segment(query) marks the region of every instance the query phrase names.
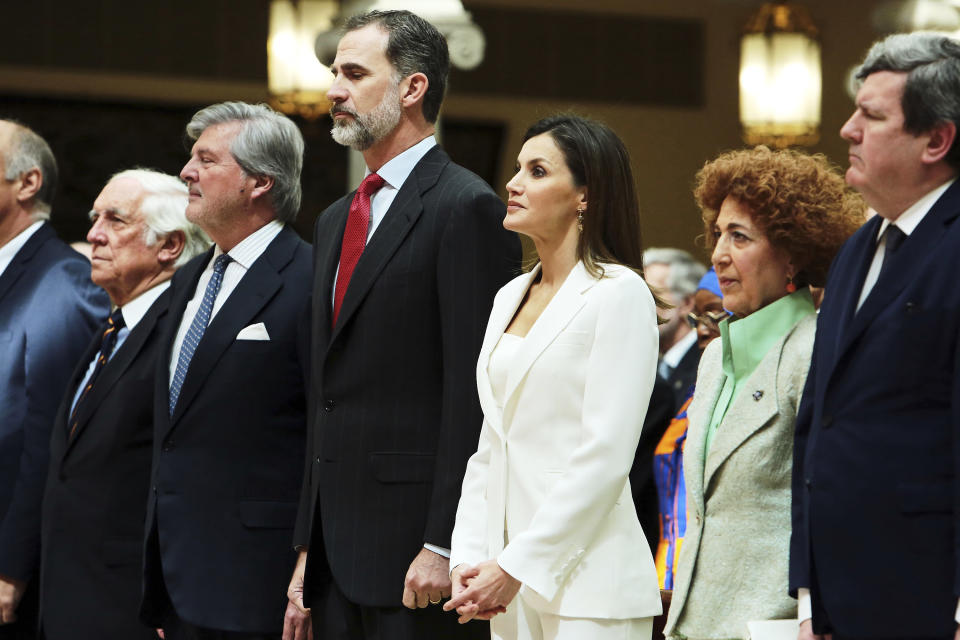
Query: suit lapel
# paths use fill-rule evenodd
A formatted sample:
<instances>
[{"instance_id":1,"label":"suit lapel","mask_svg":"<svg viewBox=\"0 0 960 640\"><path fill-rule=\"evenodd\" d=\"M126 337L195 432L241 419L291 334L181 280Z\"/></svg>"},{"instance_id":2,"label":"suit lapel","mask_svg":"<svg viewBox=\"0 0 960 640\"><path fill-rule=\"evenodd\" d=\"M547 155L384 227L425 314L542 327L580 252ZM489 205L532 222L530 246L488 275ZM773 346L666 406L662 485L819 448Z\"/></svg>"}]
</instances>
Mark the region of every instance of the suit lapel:
<instances>
[{"instance_id":1,"label":"suit lapel","mask_svg":"<svg viewBox=\"0 0 960 640\"><path fill-rule=\"evenodd\" d=\"M934 258L940 243L946 235L944 227L954 221L960 211L960 181L956 181L937 201L912 233L906 238L901 246L890 258L891 262L882 279L878 280L861 307L853 317L848 330L843 332L840 347L837 352L835 362L842 358L845 352L852 344L912 281L917 273L922 271L926 263ZM861 287L853 287L854 301L858 300L864 279L860 278ZM876 239L876 228L872 237Z\"/></svg>"},{"instance_id":2,"label":"suit lapel","mask_svg":"<svg viewBox=\"0 0 960 640\"><path fill-rule=\"evenodd\" d=\"M155 300L146 314L129 334L115 354L104 367L95 384L85 399L78 416L78 426L73 436L67 443L66 456L85 430L87 425L101 403L110 393L114 386L141 352L148 338L152 334L161 315L165 312L169 299L169 288ZM95 352L89 354L88 358L81 362L82 371L80 378L89 366L90 361L95 357ZM70 387L74 393L80 380Z\"/></svg>"},{"instance_id":3,"label":"suit lapel","mask_svg":"<svg viewBox=\"0 0 960 640\"><path fill-rule=\"evenodd\" d=\"M325 219L319 220L314 240L314 250L316 273L313 304L314 316L314 324L322 327L322 331L328 336L331 328L333 285L338 265L341 246L350 204L355 194L355 190L338 203L325 214ZM319 343L328 345L328 340Z\"/></svg>"},{"instance_id":4,"label":"suit lapel","mask_svg":"<svg viewBox=\"0 0 960 640\"><path fill-rule=\"evenodd\" d=\"M282 279L279 273L292 258L297 240L295 233L286 226L248 270L207 327L193 355L168 428L173 428L212 371L224 352L233 344L237 335L269 301L282 286Z\"/></svg>"},{"instance_id":5,"label":"suit lapel","mask_svg":"<svg viewBox=\"0 0 960 640\"><path fill-rule=\"evenodd\" d=\"M703 497L709 489L711 477L740 445L768 423L778 412L777 372L784 344L795 328L789 331L770 349L733 399L716 433L704 463L702 493ZM712 411L705 423L707 426L712 419ZM726 420L727 416L737 418L734 420ZM718 398L722 384L717 388Z\"/></svg>"},{"instance_id":6,"label":"suit lapel","mask_svg":"<svg viewBox=\"0 0 960 640\"><path fill-rule=\"evenodd\" d=\"M708 425L719 398L724 376L710 376L709 380L698 380L693 401L688 410L689 424L704 425L701 429L688 432L684 446L683 463L685 470L684 474L687 484L687 496L702 513L704 505L704 475L705 443ZM714 360L706 364L705 371L717 371L720 366L720 349L717 350Z\"/></svg>"},{"instance_id":7,"label":"suit lapel","mask_svg":"<svg viewBox=\"0 0 960 640\"><path fill-rule=\"evenodd\" d=\"M510 283L492 310L483 341L477 365L477 374L480 403L487 420L499 435L503 435L502 415L498 409L493 395L488 373L488 369L490 356L513 317L525 296L530 284L539 272L541 266L537 264L530 272Z\"/></svg>"},{"instance_id":8,"label":"suit lapel","mask_svg":"<svg viewBox=\"0 0 960 640\"><path fill-rule=\"evenodd\" d=\"M584 266L578 262L568 276L563 284L534 323L518 350L508 375L504 401L505 407L530 368L543 351L569 323L586 302L583 293L595 284L596 280L588 274Z\"/></svg>"},{"instance_id":9,"label":"suit lapel","mask_svg":"<svg viewBox=\"0 0 960 640\"><path fill-rule=\"evenodd\" d=\"M46 223L37 229L34 233L20 249L0 276L0 301L6 294L26 271L29 262L44 243L55 236L53 229Z\"/></svg>"},{"instance_id":10,"label":"suit lapel","mask_svg":"<svg viewBox=\"0 0 960 640\"><path fill-rule=\"evenodd\" d=\"M448 155L438 146L434 146L417 164L400 189L382 221L363 252L351 277L331 339L335 340L342 328L355 312L383 269L406 237L423 212L422 195L436 184L443 169L450 161ZM333 275L332 271L326 281L332 283ZM340 225L340 238L344 231ZM334 253L339 257L339 248Z\"/></svg>"}]
</instances>

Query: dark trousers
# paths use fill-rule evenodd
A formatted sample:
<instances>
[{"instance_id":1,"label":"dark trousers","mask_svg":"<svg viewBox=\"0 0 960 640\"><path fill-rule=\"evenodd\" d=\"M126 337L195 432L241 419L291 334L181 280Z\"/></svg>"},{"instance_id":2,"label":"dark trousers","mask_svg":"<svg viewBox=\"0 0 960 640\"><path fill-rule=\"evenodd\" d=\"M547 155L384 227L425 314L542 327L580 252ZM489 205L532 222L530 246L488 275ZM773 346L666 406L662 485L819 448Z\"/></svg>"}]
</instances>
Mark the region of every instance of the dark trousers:
<instances>
[{"instance_id":1,"label":"dark trousers","mask_svg":"<svg viewBox=\"0 0 960 640\"><path fill-rule=\"evenodd\" d=\"M322 583L311 587L309 604L312 614L313 633L316 640L490 640L489 623L481 621L472 621L464 625L457 624L457 614L444 612L441 605L431 605L422 609L411 610L404 607L376 607L362 606L349 601L332 579L327 578Z\"/></svg>"},{"instance_id":2,"label":"dark trousers","mask_svg":"<svg viewBox=\"0 0 960 640\"><path fill-rule=\"evenodd\" d=\"M281 634L255 634L208 629L194 625L179 618L176 614L171 612L165 619L163 627L166 640L280 640Z\"/></svg>"}]
</instances>

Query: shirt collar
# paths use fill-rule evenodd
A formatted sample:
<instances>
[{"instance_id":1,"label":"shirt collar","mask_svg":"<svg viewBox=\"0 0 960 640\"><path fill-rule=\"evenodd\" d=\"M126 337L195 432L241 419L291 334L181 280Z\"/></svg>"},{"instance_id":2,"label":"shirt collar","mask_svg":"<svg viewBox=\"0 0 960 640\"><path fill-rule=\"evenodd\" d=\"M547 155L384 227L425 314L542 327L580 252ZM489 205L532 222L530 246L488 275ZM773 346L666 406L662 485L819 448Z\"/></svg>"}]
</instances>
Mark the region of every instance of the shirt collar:
<instances>
[{"instance_id":1,"label":"shirt collar","mask_svg":"<svg viewBox=\"0 0 960 640\"><path fill-rule=\"evenodd\" d=\"M955 178L932 190L918 200L905 211L894 221L897 227L908 236L912 233L943 194L954 182ZM887 227L892 223L888 219L883 219L879 228L876 240L879 241Z\"/></svg>"},{"instance_id":2,"label":"shirt collar","mask_svg":"<svg viewBox=\"0 0 960 640\"><path fill-rule=\"evenodd\" d=\"M45 223L41 220L33 223L11 239L0 248L0 273L2 273L19 251L27 242L32 235Z\"/></svg>"},{"instance_id":3,"label":"shirt collar","mask_svg":"<svg viewBox=\"0 0 960 640\"><path fill-rule=\"evenodd\" d=\"M437 144L435 137L431 135L392 158L376 172L391 188L399 190L414 168L427 152ZM371 174L368 168L365 175Z\"/></svg>"},{"instance_id":4,"label":"shirt collar","mask_svg":"<svg viewBox=\"0 0 960 640\"><path fill-rule=\"evenodd\" d=\"M140 322L154 302L170 285L170 280L167 279L142 293L138 296L120 308L126 328L131 330Z\"/></svg>"},{"instance_id":5,"label":"shirt collar","mask_svg":"<svg viewBox=\"0 0 960 640\"><path fill-rule=\"evenodd\" d=\"M792 327L804 317L815 312L811 294L807 287L802 287L798 291L784 296L747 316L734 320L730 318L723 320L720 325L723 355L723 369L727 375L739 380L750 374L759 364L768 351Z\"/></svg>"},{"instance_id":6,"label":"shirt collar","mask_svg":"<svg viewBox=\"0 0 960 640\"><path fill-rule=\"evenodd\" d=\"M697 331L691 330L667 351L663 356L662 361L671 367L675 369L689 350L697 341ZM682 320L686 323L686 317Z\"/></svg>"},{"instance_id":7,"label":"shirt collar","mask_svg":"<svg viewBox=\"0 0 960 640\"><path fill-rule=\"evenodd\" d=\"M280 232L284 225L275 218L251 234L227 252L233 261L248 270L269 244ZM224 252L216 245L211 263Z\"/></svg>"}]
</instances>

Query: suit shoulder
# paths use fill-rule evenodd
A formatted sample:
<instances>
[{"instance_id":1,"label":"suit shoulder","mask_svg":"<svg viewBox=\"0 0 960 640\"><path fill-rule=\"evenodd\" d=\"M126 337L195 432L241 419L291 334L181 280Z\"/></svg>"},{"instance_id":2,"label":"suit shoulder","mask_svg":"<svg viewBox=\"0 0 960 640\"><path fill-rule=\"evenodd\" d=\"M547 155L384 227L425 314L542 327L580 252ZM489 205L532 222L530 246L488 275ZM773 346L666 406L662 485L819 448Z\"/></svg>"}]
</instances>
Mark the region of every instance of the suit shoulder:
<instances>
[{"instance_id":1,"label":"suit shoulder","mask_svg":"<svg viewBox=\"0 0 960 640\"><path fill-rule=\"evenodd\" d=\"M611 295L629 295L638 296L649 303L654 304L653 296L645 280L635 271L622 265L605 263L601 265L603 272L597 283L598 291L609 291Z\"/></svg>"}]
</instances>

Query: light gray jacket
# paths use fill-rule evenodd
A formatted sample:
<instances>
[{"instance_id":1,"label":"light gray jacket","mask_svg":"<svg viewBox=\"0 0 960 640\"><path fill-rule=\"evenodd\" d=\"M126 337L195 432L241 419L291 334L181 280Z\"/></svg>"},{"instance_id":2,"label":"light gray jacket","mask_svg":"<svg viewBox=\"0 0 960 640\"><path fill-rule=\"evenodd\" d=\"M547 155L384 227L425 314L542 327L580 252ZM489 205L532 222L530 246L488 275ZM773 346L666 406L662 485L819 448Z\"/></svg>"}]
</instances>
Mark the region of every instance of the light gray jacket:
<instances>
[{"instance_id":1,"label":"light gray jacket","mask_svg":"<svg viewBox=\"0 0 960 640\"><path fill-rule=\"evenodd\" d=\"M711 640L747 637L746 622L796 617L796 601L787 594L788 554L791 525L791 479L794 426L814 343L816 314L804 317L767 353L732 402L716 432L708 457L703 456L707 430L723 385L721 340L716 340L707 347L700 362L695 394L688 412L690 422L684 453L684 463L687 494L687 526L679 557L675 588L666 628L667 637Z\"/></svg>"}]
</instances>

